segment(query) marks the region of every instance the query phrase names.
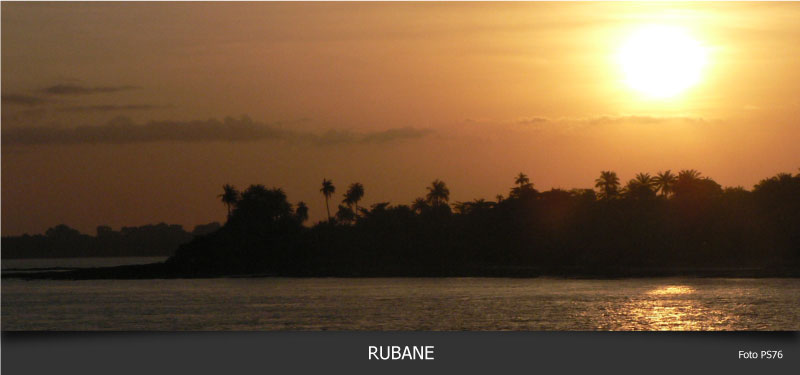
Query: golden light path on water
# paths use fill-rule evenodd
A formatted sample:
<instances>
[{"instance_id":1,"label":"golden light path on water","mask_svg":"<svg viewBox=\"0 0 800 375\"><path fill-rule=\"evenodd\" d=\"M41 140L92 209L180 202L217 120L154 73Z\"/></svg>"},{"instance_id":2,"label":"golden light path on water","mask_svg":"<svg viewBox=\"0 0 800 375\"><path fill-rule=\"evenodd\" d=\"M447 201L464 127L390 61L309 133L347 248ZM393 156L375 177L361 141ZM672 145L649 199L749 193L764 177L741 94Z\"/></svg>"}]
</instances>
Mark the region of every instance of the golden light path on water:
<instances>
[{"instance_id":1,"label":"golden light path on water","mask_svg":"<svg viewBox=\"0 0 800 375\"><path fill-rule=\"evenodd\" d=\"M627 315L631 326L622 329L639 330L687 331L723 329L735 323L736 317L720 310L709 308L701 304L699 300L693 295L697 292L693 287L685 285L666 285L647 291L645 295L651 298L646 298L626 304L623 308L623 315Z\"/></svg>"},{"instance_id":2,"label":"golden light path on water","mask_svg":"<svg viewBox=\"0 0 800 375\"><path fill-rule=\"evenodd\" d=\"M311 278L304 279L262 278L147 280L109 280L101 284L94 281L32 280L4 279L2 285L2 321L4 330L366 330L506 331L569 330L655 331L660 330L798 330L800 326L797 298L800 293L800 279L685 278L601 279L578 280L555 278L516 279L492 278Z\"/></svg>"},{"instance_id":3,"label":"golden light path on water","mask_svg":"<svg viewBox=\"0 0 800 375\"><path fill-rule=\"evenodd\" d=\"M668 286L657 288L646 293L655 296L666 295L675 295L695 293L695 289L689 286L685 286L681 285L682 286Z\"/></svg>"}]
</instances>

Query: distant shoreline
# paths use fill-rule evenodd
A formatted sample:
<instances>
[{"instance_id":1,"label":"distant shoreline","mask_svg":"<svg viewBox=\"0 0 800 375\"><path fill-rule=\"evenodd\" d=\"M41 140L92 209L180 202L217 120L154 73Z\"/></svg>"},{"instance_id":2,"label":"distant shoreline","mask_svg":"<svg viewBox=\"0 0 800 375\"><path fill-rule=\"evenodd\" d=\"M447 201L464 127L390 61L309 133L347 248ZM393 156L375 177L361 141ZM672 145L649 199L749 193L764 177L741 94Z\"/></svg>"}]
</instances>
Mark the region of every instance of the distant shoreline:
<instances>
[{"instance_id":1,"label":"distant shoreline","mask_svg":"<svg viewBox=\"0 0 800 375\"><path fill-rule=\"evenodd\" d=\"M17 256L9 257L2 257L0 261L13 260L31 260L54 259L88 259L111 258L168 258L172 254L154 255L101 255L84 255L62 256L37 256L15 257Z\"/></svg>"}]
</instances>

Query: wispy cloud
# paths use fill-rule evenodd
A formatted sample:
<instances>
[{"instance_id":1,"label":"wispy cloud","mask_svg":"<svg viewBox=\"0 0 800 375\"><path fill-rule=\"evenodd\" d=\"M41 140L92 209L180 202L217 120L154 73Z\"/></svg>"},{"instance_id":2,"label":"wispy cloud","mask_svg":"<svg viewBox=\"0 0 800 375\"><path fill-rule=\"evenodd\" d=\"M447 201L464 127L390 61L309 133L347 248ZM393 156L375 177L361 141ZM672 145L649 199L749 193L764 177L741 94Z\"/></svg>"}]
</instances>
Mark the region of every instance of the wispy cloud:
<instances>
[{"instance_id":1,"label":"wispy cloud","mask_svg":"<svg viewBox=\"0 0 800 375\"><path fill-rule=\"evenodd\" d=\"M429 135L435 132L431 129L419 129L411 127L403 127L401 128L395 128L382 131L364 134L361 139L361 142L367 143L374 142L378 143L394 141L400 139L418 139Z\"/></svg>"},{"instance_id":2,"label":"wispy cloud","mask_svg":"<svg viewBox=\"0 0 800 375\"><path fill-rule=\"evenodd\" d=\"M72 84L59 84L57 85L50 86L40 90L44 93L50 95L62 95L66 96L71 95L83 95L103 93L111 93L136 89L140 87L130 85L116 86L98 86L90 87Z\"/></svg>"},{"instance_id":3,"label":"wispy cloud","mask_svg":"<svg viewBox=\"0 0 800 375\"><path fill-rule=\"evenodd\" d=\"M598 116L585 118L573 119L573 121L593 125L597 125L621 123L655 124L675 122L694 123L702 123L707 121L703 117L682 116L659 116L637 115L623 115L621 116Z\"/></svg>"},{"instance_id":4,"label":"wispy cloud","mask_svg":"<svg viewBox=\"0 0 800 375\"><path fill-rule=\"evenodd\" d=\"M525 118L517 120L516 124L525 125L536 125L544 123L548 121L548 119L544 117L528 117L530 118Z\"/></svg>"},{"instance_id":5,"label":"wispy cloud","mask_svg":"<svg viewBox=\"0 0 800 375\"><path fill-rule=\"evenodd\" d=\"M464 120L465 124L479 125L489 129L513 128L518 129L534 129L538 130L545 129L584 128L599 127L609 125L627 124L636 125L644 125L684 123L699 124L709 123L716 120L686 115L594 115L596 116L572 117L560 117L532 116L509 120L499 120L485 119L481 120L469 119Z\"/></svg>"},{"instance_id":6,"label":"wispy cloud","mask_svg":"<svg viewBox=\"0 0 800 375\"><path fill-rule=\"evenodd\" d=\"M331 145L353 143L383 143L401 140L419 139L434 133L433 129L422 129L411 127L402 127L398 128L393 128L380 131L370 132L354 132L347 130L330 130L320 135L316 135L311 133L297 134L304 138L320 145Z\"/></svg>"},{"instance_id":7,"label":"wispy cloud","mask_svg":"<svg viewBox=\"0 0 800 375\"><path fill-rule=\"evenodd\" d=\"M100 112L123 111L130 111L147 110L165 108L165 106L146 104L120 105L105 104L103 105L73 106L69 107L59 108L57 112Z\"/></svg>"},{"instance_id":8,"label":"wispy cloud","mask_svg":"<svg viewBox=\"0 0 800 375\"><path fill-rule=\"evenodd\" d=\"M275 140L295 142L304 142L320 145L324 145L389 142L406 139L417 139L432 133L432 130L407 127L390 129L374 132L329 131L320 135L313 133L282 129L244 117L240 119L227 118L221 121L215 119L203 121L155 121L144 124L137 124L125 118L119 118L98 126L81 126L72 128L46 127L25 127L3 128L2 143L6 145L89 144L123 144L157 142L207 142L216 141L239 142L263 140Z\"/></svg>"}]
</instances>

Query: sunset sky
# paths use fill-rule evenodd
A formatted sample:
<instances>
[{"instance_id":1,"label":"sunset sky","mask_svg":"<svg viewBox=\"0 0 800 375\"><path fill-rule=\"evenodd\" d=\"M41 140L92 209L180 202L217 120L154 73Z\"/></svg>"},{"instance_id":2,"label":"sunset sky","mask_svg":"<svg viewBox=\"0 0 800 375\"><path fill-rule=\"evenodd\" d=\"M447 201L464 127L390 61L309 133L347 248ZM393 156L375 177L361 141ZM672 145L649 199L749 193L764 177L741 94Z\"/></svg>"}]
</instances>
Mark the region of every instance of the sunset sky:
<instances>
[{"instance_id":1,"label":"sunset sky","mask_svg":"<svg viewBox=\"0 0 800 375\"><path fill-rule=\"evenodd\" d=\"M537 189L590 187L601 170L615 170L625 182L636 173L694 168L725 186L752 187L760 179L781 172L796 172L800 166L800 6L796 3L164 3L3 3L2 8L2 234L39 233L61 222L93 235L97 225L124 226L163 222L192 226L225 219L226 210L216 197L226 182L242 188L255 183L284 188L291 202L306 201L313 223L324 217L324 197L318 192L323 178L333 179L338 203L348 184L361 181L366 191L362 206L384 201L409 204L437 177L449 185L452 202L506 195L517 172L527 173ZM697 79L675 93L647 92L630 81L630 59L620 52L643 35L646 42L633 53L683 39L703 57L688 57L688 70L663 81L672 85L695 73ZM648 43L652 27L667 29L665 39Z\"/></svg>"}]
</instances>

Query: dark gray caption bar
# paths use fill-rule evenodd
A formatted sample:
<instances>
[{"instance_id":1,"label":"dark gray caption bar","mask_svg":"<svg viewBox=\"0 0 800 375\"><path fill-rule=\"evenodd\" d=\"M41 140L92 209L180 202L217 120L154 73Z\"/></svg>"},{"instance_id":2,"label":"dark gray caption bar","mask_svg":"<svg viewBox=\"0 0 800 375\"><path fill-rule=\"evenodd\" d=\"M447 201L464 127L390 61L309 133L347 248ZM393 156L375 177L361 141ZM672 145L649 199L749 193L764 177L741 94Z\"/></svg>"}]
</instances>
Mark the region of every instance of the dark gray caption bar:
<instances>
[{"instance_id":1,"label":"dark gray caption bar","mask_svg":"<svg viewBox=\"0 0 800 375\"><path fill-rule=\"evenodd\" d=\"M667 333L647 332L281 332L179 333L26 333L2 332L2 372L9 375L54 373L91 375L200 374L343 373L423 374L446 373L470 374L503 373L657 373L673 374L686 373L754 374L789 373L799 368L800 334L780 332ZM370 346L433 346L433 360L376 360L368 355Z\"/></svg>"}]
</instances>

